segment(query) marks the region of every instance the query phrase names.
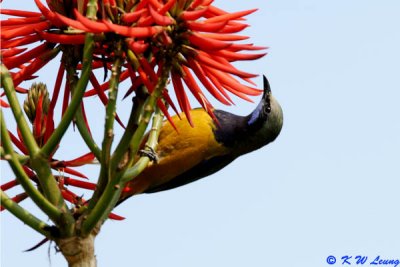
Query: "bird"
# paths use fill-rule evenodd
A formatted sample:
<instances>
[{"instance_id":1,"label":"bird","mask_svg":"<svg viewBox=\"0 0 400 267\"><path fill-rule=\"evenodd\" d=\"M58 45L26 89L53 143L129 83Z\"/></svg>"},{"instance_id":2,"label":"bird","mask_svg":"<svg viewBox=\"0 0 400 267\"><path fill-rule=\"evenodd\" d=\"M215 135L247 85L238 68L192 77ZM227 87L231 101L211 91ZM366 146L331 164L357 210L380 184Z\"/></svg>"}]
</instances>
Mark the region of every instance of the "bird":
<instances>
[{"instance_id":1,"label":"bird","mask_svg":"<svg viewBox=\"0 0 400 267\"><path fill-rule=\"evenodd\" d=\"M164 122L159 135L158 145L155 151L159 160L150 162L143 172L129 182L121 196L119 203L134 195L145 193L154 193L176 188L198 180L217 172L228 165L237 158L262 147L274 141L280 133L283 125L283 112L281 106L271 93L269 80L263 75L263 94L261 100L255 109L247 116L241 116L217 109L213 110L216 120L210 117L208 113L202 108L192 109L190 113L194 126L190 126L188 122L176 115L172 119L176 129L168 121ZM181 117L185 116L182 112Z\"/></svg>"}]
</instances>

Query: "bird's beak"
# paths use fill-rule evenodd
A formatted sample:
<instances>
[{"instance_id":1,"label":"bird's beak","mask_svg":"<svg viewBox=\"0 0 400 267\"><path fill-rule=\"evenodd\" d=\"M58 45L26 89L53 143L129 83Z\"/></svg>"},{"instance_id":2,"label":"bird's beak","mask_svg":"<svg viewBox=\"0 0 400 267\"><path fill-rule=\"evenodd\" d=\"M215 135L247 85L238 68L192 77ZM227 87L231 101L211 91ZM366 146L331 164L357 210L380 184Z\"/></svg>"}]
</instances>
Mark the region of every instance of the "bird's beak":
<instances>
[{"instance_id":1,"label":"bird's beak","mask_svg":"<svg viewBox=\"0 0 400 267\"><path fill-rule=\"evenodd\" d=\"M265 75L263 75L263 86L264 91L262 99L263 104L264 102L264 108L265 106L268 110L268 114L269 113L271 106L271 99L272 95L271 94L271 90L269 82Z\"/></svg>"},{"instance_id":2,"label":"bird's beak","mask_svg":"<svg viewBox=\"0 0 400 267\"><path fill-rule=\"evenodd\" d=\"M264 92L263 97L267 94L271 94L271 90L269 82L265 75L263 75L263 86Z\"/></svg>"}]
</instances>

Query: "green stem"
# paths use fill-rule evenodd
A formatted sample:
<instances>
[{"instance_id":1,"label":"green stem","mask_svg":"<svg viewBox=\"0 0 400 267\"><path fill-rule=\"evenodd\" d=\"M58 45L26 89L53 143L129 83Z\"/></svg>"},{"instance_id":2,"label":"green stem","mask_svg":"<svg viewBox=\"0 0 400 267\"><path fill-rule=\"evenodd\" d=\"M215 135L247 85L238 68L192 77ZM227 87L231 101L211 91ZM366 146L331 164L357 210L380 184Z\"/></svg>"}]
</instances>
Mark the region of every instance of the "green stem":
<instances>
[{"instance_id":1,"label":"green stem","mask_svg":"<svg viewBox=\"0 0 400 267\"><path fill-rule=\"evenodd\" d=\"M112 169L117 169L121 162L125 154L128 151L130 142L135 132L138 127L138 120L139 115L143 110L143 103L139 104L140 103L135 103L132 107L132 108L126 129L112 156L110 165ZM129 153L128 157L133 155ZM124 168L125 164L123 164Z\"/></svg>"},{"instance_id":2,"label":"green stem","mask_svg":"<svg viewBox=\"0 0 400 267\"><path fill-rule=\"evenodd\" d=\"M89 210L93 208L102 194L108 182L111 180L112 173L116 171L110 168L111 153L111 149L113 141L114 135L114 124L116 112L116 103L119 83L119 79L121 71L122 63L122 44L120 40L117 44L117 48L115 52L116 59L115 60L112 69L112 74L110 80L109 96L108 101L106 108L105 126L101 154L101 167L96 189L89 204L88 208Z\"/></svg>"},{"instance_id":3,"label":"green stem","mask_svg":"<svg viewBox=\"0 0 400 267\"><path fill-rule=\"evenodd\" d=\"M109 168L110 167L111 147L113 142L114 134L114 126L116 111L116 103L118 90L119 78L120 77L122 60L121 55L121 41L119 41L117 45L116 54L116 59L114 62L112 69L112 75L110 79L110 83L108 103L107 102L106 111L105 123L104 136L102 146L102 167L108 170L109 174L114 171Z\"/></svg>"},{"instance_id":4,"label":"green stem","mask_svg":"<svg viewBox=\"0 0 400 267\"><path fill-rule=\"evenodd\" d=\"M119 199L121 194L121 192L127 182L137 176L146 167L149 162L149 158L143 155L131 170L130 172L131 176L123 176L122 173L109 182L104 192L94 208L85 221L83 222L81 230L83 235L87 235L99 222L103 222L107 217L115 206ZM156 149L157 142L163 119L161 112L157 109L156 113L153 119L153 123L146 146L154 150Z\"/></svg>"},{"instance_id":5,"label":"green stem","mask_svg":"<svg viewBox=\"0 0 400 267\"><path fill-rule=\"evenodd\" d=\"M1 136L3 148L5 153L4 157L9 163L18 181L24 189L25 191L33 201L53 222L58 223L61 217L61 211L55 206L47 199L34 187L19 161L13 149L12 143L5 124L3 116L3 113L0 109L1 127Z\"/></svg>"},{"instance_id":6,"label":"green stem","mask_svg":"<svg viewBox=\"0 0 400 267\"><path fill-rule=\"evenodd\" d=\"M81 229L82 235L88 235L94 227L105 220L115 206L120 197L123 188L125 184L122 181L122 177L125 169L120 172L115 174L108 182L103 193L93 207L89 206L88 212L86 216L86 220L83 221ZM165 86L168 79L171 66L170 64L164 64L164 68L153 93L149 96L144 105L143 114L140 120L139 126L135 132L131 141L130 147L136 147L135 151L131 149L132 154L131 161L133 162L150 119L155 109L157 99L159 98Z\"/></svg>"},{"instance_id":7,"label":"green stem","mask_svg":"<svg viewBox=\"0 0 400 267\"><path fill-rule=\"evenodd\" d=\"M82 107L82 105L80 105L75 115L75 121L79 132L84 141L93 154L94 154L98 161L100 161L101 155L101 151L100 149L94 140L90 132L89 131L84 119ZM67 74L67 83L68 81L72 92L74 92L77 84L78 79L76 78L74 66L70 65L69 64L66 68Z\"/></svg>"},{"instance_id":8,"label":"green stem","mask_svg":"<svg viewBox=\"0 0 400 267\"><path fill-rule=\"evenodd\" d=\"M108 183L103 193L94 207L91 211L87 216L86 220L82 223L81 230L81 235L86 236L99 224L109 215L111 211L114 207L118 200L123 188L121 183L118 182L117 179L114 179Z\"/></svg>"},{"instance_id":9,"label":"green stem","mask_svg":"<svg viewBox=\"0 0 400 267\"><path fill-rule=\"evenodd\" d=\"M51 227L47 224L36 217L8 197L6 193L1 190L0 191L1 201L1 205L9 211L20 220L25 224L26 224L41 234L51 239L52 239L51 233L50 231Z\"/></svg>"},{"instance_id":10,"label":"green stem","mask_svg":"<svg viewBox=\"0 0 400 267\"><path fill-rule=\"evenodd\" d=\"M153 118L153 124L151 130L150 130L148 139L146 143L146 147L153 149L155 151L156 147L158 143L158 139L161 128L163 121L163 114L159 111L161 110L157 109ZM135 164L133 167L127 169L124 173L121 179L122 184L125 184L136 177L138 175L146 168L150 160L148 156L142 156Z\"/></svg>"},{"instance_id":11,"label":"green stem","mask_svg":"<svg viewBox=\"0 0 400 267\"><path fill-rule=\"evenodd\" d=\"M45 197L55 206L61 208L62 211L68 213L67 207L63 199L57 183L52 174L48 161L48 156L42 154L40 149L37 144L25 119L16 96L11 77L7 69L4 65L1 65L1 76L5 91L11 107L19 129L21 133L24 143L29 150L31 166L36 172ZM6 153L10 154L10 150L13 151L11 147L6 148ZM2 128L2 135L9 135L4 133L3 132L3 126L6 127L3 121ZM58 219L60 218L53 215L53 219ZM17 157L13 157L18 161Z\"/></svg>"},{"instance_id":12,"label":"green stem","mask_svg":"<svg viewBox=\"0 0 400 267\"><path fill-rule=\"evenodd\" d=\"M101 151L99 147L94 140L86 125L84 118L83 113L82 107L80 106L77 111L76 115L75 116L75 121L79 132L81 136L85 142L88 147L100 163L101 159Z\"/></svg>"},{"instance_id":13,"label":"green stem","mask_svg":"<svg viewBox=\"0 0 400 267\"><path fill-rule=\"evenodd\" d=\"M29 160L29 156L22 155L15 152L14 152L17 159L21 165L23 165L27 164ZM0 150L0 156L3 160L6 154L3 147L1 145Z\"/></svg>"},{"instance_id":14,"label":"green stem","mask_svg":"<svg viewBox=\"0 0 400 267\"><path fill-rule=\"evenodd\" d=\"M138 152L142 139L147 128L149 122L154 111L154 107L156 107L156 103L160 96L167 83L170 71L172 66L171 64L172 60L168 62L165 59L163 66L162 72L160 76L154 91L146 100L144 104L143 111L140 117L140 121L138 126L130 142L129 147L130 152L132 156L129 160L127 166L132 166L135 159L134 155ZM132 52L128 51L128 58L133 65L135 63L135 59L131 57L135 55Z\"/></svg>"},{"instance_id":15,"label":"green stem","mask_svg":"<svg viewBox=\"0 0 400 267\"><path fill-rule=\"evenodd\" d=\"M94 44L93 37L93 33L86 33L85 44L83 50L82 71L80 79L78 81L72 97L68 107L65 112L59 124L51 136L46 143L42 148L41 151L47 157L52 154L54 150L57 146L71 123L82 101L86 87L88 83L89 77L91 71L93 50Z\"/></svg>"},{"instance_id":16,"label":"green stem","mask_svg":"<svg viewBox=\"0 0 400 267\"><path fill-rule=\"evenodd\" d=\"M140 157L134 165L126 170L122 176L121 181L124 183L126 183L132 180L138 176L147 166L150 162L150 159L147 157Z\"/></svg>"},{"instance_id":17,"label":"green stem","mask_svg":"<svg viewBox=\"0 0 400 267\"><path fill-rule=\"evenodd\" d=\"M39 148L29 126L25 118L22 110L19 103L10 73L3 63L0 67L1 77L1 83L3 88L5 92L15 119L19 130L21 134L24 144L27 148L31 156L39 152Z\"/></svg>"},{"instance_id":18,"label":"green stem","mask_svg":"<svg viewBox=\"0 0 400 267\"><path fill-rule=\"evenodd\" d=\"M48 155L46 156L42 154L33 136L20 107L13 85L12 79L7 69L4 65L1 65L1 76L5 91L11 107L19 129L21 133L24 143L29 150L31 166L36 172L45 197L54 205L59 208L64 212L69 212L59 189L57 183L52 174L48 161ZM12 146L5 149L8 154L13 151ZM53 219L56 219L55 223L59 223L59 217L53 215ZM3 126L6 127L3 121L2 128L2 135L9 135L4 133L3 132ZM19 160L14 156L17 162Z\"/></svg>"},{"instance_id":19,"label":"green stem","mask_svg":"<svg viewBox=\"0 0 400 267\"><path fill-rule=\"evenodd\" d=\"M139 149L142 140L150 120L152 115L153 115L154 109L157 100L160 95L156 90L152 95L147 98L144 104L143 114L142 114L140 122L129 144L129 148L131 155L136 155ZM133 156L129 159L129 164L128 162L127 166L131 166L133 164L135 157Z\"/></svg>"},{"instance_id":20,"label":"green stem","mask_svg":"<svg viewBox=\"0 0 400 267\"><path fill-rule=\"evenodd\" d=\"M44 195L50 202L60 209L63 213L69 213L68 208L63 198L57 182L55 178L52 173L51 169L48 162L48 159L41 156L41 154L37 154L37 156L30 157L30 165L35 171Z\"/></svg>"}]
</instances>

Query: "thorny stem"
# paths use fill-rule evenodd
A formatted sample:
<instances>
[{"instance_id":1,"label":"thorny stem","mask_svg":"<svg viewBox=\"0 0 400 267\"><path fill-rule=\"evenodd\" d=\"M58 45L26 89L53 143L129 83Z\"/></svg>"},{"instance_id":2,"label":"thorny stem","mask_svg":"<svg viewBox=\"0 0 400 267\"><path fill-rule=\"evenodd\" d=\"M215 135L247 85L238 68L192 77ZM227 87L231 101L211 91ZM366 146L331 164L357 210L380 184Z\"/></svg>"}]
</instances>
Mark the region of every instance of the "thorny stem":
<instances>
[{"instance_id":1,"label":"thorny stem","mask_svg":"<svg viewBox=\"0 0 400 267\"><path fill-rule=\"evenodd\" d=\"M94 44L93 37L93 33L86 33L85 44L83 50L83 57L82 64L83 64L81 76L74 90L73 95L70 102L68 107L65 112L59 124L51 136L41 150L43 154L47 156L51 155L70 125L82 101L86 87L88 83L89 77L91 71L93 50Z\"/></svg>"},{"instance_id":2,"label":"thorny stem","mask_svg":"<svg viewBox=\"0 0 400 267\"><path fill-rule=\"evenodd\" d=\"M113 170L114 169L120 168L120 164L124 166L126 164L121 164L123 158L126 154L128 150L130 141L137 128L139 123L139 119L142 113L143 109L144 100L140 97L136 96L133 102L132 108L125 131L112 156L110 166ZM103 180L98 181L97 188L92 197L90 204L95 205L99 198L101 194L104 190L107 183L104 178ZM129 152L128 157L132 155ZM138 91L142 89L143 88L138 88Z\"/></svg>"},{"instance_id":3,"label":"thorny stem","mask_svg":"<svg viewBox=\"0 0 400 267\"><path fill-rule=\"evenodd\" d=\"M142 104L136 105L137 104L132 105L132 108L126 129L112 156L110 166L114 169L119 168L118 164L119 165L124 165L126 164L121 164L121 162L125 154L128 150L130 141L136 130L138 126L137 117L137 113L141 113L143 108L143 102ZM130 152L128 156L133 156Z\"/></svg>"},{"instance_id":4,"label":"thorny stem","mask_svg":"<svg viewBox=\"0 0 400 267\"><path fill-rule=\"evenodd\" d=\"M146 156L142 156L139 160L135 166L132 169L130 173L135 176L128 176L124 178L120 175L111 181L107 186L102 196L93 210L93 214L97 214L101 216L98 221L102 223L107 217L118 201L122 190L127 182L132 179L139 174L146 167L149 162L149 158ZM150 133L149 138L146 144L152 149L155 150L157 143L159 132L161 128L163 116L159 110L157 109L156 113L153 119L153 126ZM83 234L90 233L89 223L91 218L89 214L88 218L84 222L81 229ZM101 211L104 214L100 214Z\"/></svg>"},{"instance_id":5,"label":"thorny stem","mask_svg":"<svg viewBox=\"0 0 400 267\"><path fill-rule=\"evenodd\" d=\"M108 102L106 108L106 116L105 123L104 136L102 145L101 158L101 166L100 173L96 189L88 206L89 210L92 209L103 192L108 182L110 181L113 170L110 168L111 150L114 135L113 130L116 112L116 103L118 90L119 78L121 71L122 58L121 57L121 40L117 44L116 58L113 65L110 81L109 95Z\"/></svg>"},{"instance_id":6,"label":"thorny stem","mask_svg":"<svg viewBox=\"0 0 400 267\"><path fill-rule=\"evenodd\" d=\"M50 230L50 226L33 215L30 212L23 208L7 196L7 194L2 190L0 190L1 201L1 205L4 207L20 220L38 232L49 238L52 238Z\"/></svg>"},{"instance_id":7,"label":"thorny stem","mask_svg":"<svg viewBox=\"0 0 400 267\"><path fill-rule=\"evenodd\" d=\"M35 157L31 157L30 162L30 166L34 169L36 173L42 190L46 198L63 212L69 214L72 220L72 215L69 211L63 197L62 196L56 180L53 175L50 167L48 161L48 159L43 157L39 153L39 156Z\"/></svg>"},{"instance_id":8,"label":"thorny stem","mask_svg":"<svg viewBox=\"0 0 400 267\"><path fill-rule=\"evenodd\" d=\"M61 211L66 212L65 220L72 220L72 216L69 212L59 189L57 183L52 174L47 158L41 152L33 136L26 120L23 114L16 96L15 91L11 77L6 67L2 63L1 68L1 80L8 99L22 136L24 142L29 151L30 157L30 163L32 167L37 173L38 179L44 195L52 204L61 209ZM52 210L54 222L57 224L61 223L60 221L60 217L56 216ZM5 127L4 121L2 124L2 136L8 135L8 133L3 133L3 126ZM10 153L9 149L6 153ZM14 155L16 162L18 161ZM12 146L10 142L11 148L12 152Z\"/></svg>"},{"instance_id":9,"label":"thorny stem","mask_svg":"<svg viewBox=\"0 0 400 267\"><path fill-rule=\"evenodd\" d=\"M17 159L20 163L20 164L25 165L27 162L28 164L29 158L30 160L29 156L22 155L15 152L14 152ZM3 147L0 147L0 157L3 159L4 158L6 154Z\"/></svg>"},{"instance_id":10,"label":"thorny stem","mask_svg":"<svg viewBox=\"0 0 400 267\"><path fill-rule=\"evenodd\" d=\"M5 92L15 119L18 127L21 133L23 141L29 152L30 156L37 154L39 150L39 146L38 146L29 126L25 118L22 110L18 101L15 91L13 82L10 74L8 70L4 64L1 64L0 68L1 76L1 84Z\"/></svg>"},{"instance_id":11,"label":"thorny stem","mask_svg":"<svg viewBox=\"0 0 400 267\"><path fill-rule=\"evenodd\" d=\"M13 171L16 176L18 181L24 189L25 191L37 206L56 223L59 222L61 215L61 211L55 206L47 199L34 187L19 161L13 149L12 143L5 124L3 116L3 113L0 109L1 121L1 133L2 145L4 149L5 155L5 159L7 159Z\"/></svg>"},{"instance_id":12,"label":"thorny stem","mask_svg":"<svg viewBox=\"0 0 400 267\"><path fill-rule=\"evenodd\" d=\"M148 139L146 143L146 147L148 147L154 150L155 150L156 147L158 143L158 138L161 128L163 121L163 116L162 112L158 109L157 108L154 116L153 119L153 124L151 130L150 130ZM121 183L125 184L136 177L138 175L145 169L150 161L150 158L146 156L142 156L135 164L133 167L127 169L124 173L121 179Z\"/></svg>"},{"instance_id":13,"label":"thorny stem","mask_svg":"<svg viewBox=\"0 0 400 267\"><path fill-rule=\"evenodd\" d=\"M131 154L134 155L138 152L143 136L147 128L149 122L154 111L154 107L156 106L156 103L161 94L163 89L164 89L168 79L171 68L171 64L164 64L162 72L155 89L153 93L147 98L144 104L143 113L141 117L140 122L133 136L129 146ZM132 166L134 161L134 157L131 157L129 162L126 166Z\"/></svg>"},{"instance_id":14,"label":"thorny stem","mask_svg":"<svg viewBox=\"0 0 400 267\"><path fill-rule=\"evenodd\" d=\"M100 161L101 155L101 151L97 144L95 142L87 127L86 123L85 123L83 114L82 105L80 105L75 115L75 122L77 126L79 132L81 136L85 142L88 147L98 160ZM75 72L75 68L71 65L67 65L66 69L67 73L67 83L68 81L72 92L76 91L75 90L78 79L76 77Z\"/></svg>"},{"instance_id":15,"label":"thorny stem","mask_svg":"<svg viewBox=\"0 0 400 267\"><path fill-rule=\"evenodd\" d=\"M121 41L119 41L115 52L116 56L112 69L112 74L110 80L109 96L108 101L106 108L105 125L103 142L102 147L102 167L108 170L107 176L109 180L111 172L115 172L110 168L111 148L112 144L114 135L114 124L116 112L116 104L118 89L119 78L121 71L121 65L122 61L121 54Z\"/></svg>"},{"instance_id":16,"label":"thorny stem","mask_svg":"<svg viewBox=\"0 0 400 267\"><path fill-rule=\"evenodd\" d=\"M94 140L87 127L85 123L83 115L82 106L80 106L77 111L75 117L75 119L76 125L81 136L90 150L92 152L99 162L101 161L101 151L100 149Z\"/></svg>"},{"instance_id":17,"label":"thorny stem","mask_svg":"<svg viewBox=\"0 0 400 267\"><path fill-rule=\"evenodd\" d=\"M102 195L100 197L92 209L88 209L88 213L86 218L82 223L81 232L83 236L88 235L97 225L105 220L115 206L125 185L122 181L122 176L126 169L116 174L116 176L109 180ZM130 146L139 148L139 146L150 119L154 111L154 107L156 106L156 102L165 87L169 74L170 68L170 64L165 64L161 76L159 79L155 89L151 95L147 100L145 104L139 125L134 134ZM138 149L131 151L133 152L131 161L133 161ZM138 144L132 144L133 140Z\"/></svg>"}]
</instances>

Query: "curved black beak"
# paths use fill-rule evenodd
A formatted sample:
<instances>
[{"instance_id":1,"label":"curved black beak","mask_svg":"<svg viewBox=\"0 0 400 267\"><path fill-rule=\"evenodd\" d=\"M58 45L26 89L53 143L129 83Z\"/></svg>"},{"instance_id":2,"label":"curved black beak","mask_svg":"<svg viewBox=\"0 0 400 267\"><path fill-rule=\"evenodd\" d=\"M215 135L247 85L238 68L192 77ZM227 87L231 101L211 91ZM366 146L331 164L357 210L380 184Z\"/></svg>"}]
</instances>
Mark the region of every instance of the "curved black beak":
<instances>
[{"instance_id":1,"label":"curved black beak","mask_svg":"<svg viewBox=\"0 0 400 267\"><path fill-rule=\"evenodd\" d=\"M266 94L271 94L271 90L269 82L265 75L263 75L263 90L264 88L263 98L264 98Z\"/></svg>"},{"instance_id":2,"label":"curved black beak","mask_svg":"<svg viewBox=\"0 0 400 267\"><path fill-rule=\"evenodd\" d=\"M265 75L263 75L263 86L264 91L262 99L262 101L264 104L264 105L263 109L264 113L268 114L271 110L271 103L270 105L271 99L271 90L269 82Z\"/></svg>"}]
</instances>

